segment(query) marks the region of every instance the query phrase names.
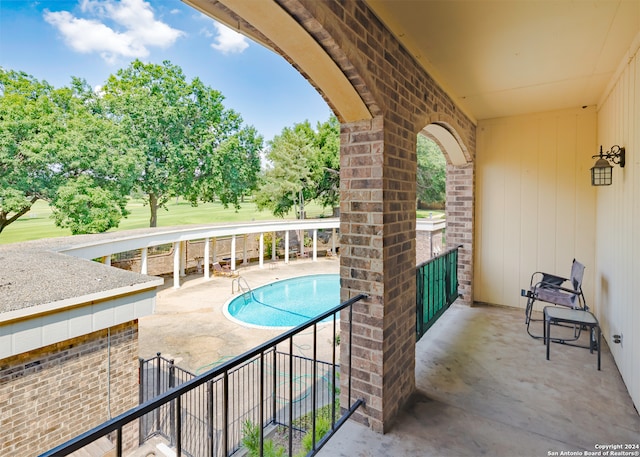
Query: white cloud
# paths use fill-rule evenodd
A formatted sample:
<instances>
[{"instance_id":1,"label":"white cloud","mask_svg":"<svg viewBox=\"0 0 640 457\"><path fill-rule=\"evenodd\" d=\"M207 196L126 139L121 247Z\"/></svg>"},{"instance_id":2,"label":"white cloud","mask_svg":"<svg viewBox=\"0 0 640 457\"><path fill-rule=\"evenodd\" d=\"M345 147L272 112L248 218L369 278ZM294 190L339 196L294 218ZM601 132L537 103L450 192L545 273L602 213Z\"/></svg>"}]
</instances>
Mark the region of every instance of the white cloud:
<instances>
[{"instance_id":1,"label":"white cloud","mask_svg":"<svg viewBox=\"0 0 640 457\"><path fill-rule=\"evenodd\" d=\"M79 18L66 11L54 12L46 10L44 14L44 19L59 30L67 44L77 52L86 53L98 52L107 62L114 63L119 57L136 58L142 58L148 56L150 47L161 47L165 48L172 45L177 39L184 35L182 31L174 29L165 23L156 19L150 4L142 0L81 0L81 11L86 14L88 18Z\"/></svg>"},{"instance_id":2,"label":"white cloud","mask_svg":"<svg viewBox=\"0 0 640 457\"><path fill-rule=\"evenodd\" d=\"M208 29L206 28L202 28L199 33L199 35L201 35L207 38L210 38L214 36L214 33Z\"/></svg>"},{"instance_id":3,"label":"white cloud","mask_svg":"<svg viewBox=\"0 0 640 457\"><path fill-rule=\"evenodd\" d=\"M250 46L246 37L223 25L216 22L214 24L217 34L215 38L215 42L211 44L211 47L225 54L236 53L241 53Z\"/></svg>"}]
</instances>

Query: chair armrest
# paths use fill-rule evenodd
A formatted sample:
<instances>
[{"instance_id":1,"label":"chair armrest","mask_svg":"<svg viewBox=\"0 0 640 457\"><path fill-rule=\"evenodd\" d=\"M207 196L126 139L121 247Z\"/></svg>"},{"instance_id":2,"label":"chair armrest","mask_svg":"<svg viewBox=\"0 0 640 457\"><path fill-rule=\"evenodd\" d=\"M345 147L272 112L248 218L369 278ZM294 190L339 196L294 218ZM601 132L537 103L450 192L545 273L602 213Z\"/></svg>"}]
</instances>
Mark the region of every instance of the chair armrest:
<instances>
[{"instance_id":1,"label":"chair armrest","mask_svg":"<svg viewBox=\"0 0 640 457\"><path fill-rule=\"evenodd\" d=\"M540 288L545 289L552 289L557 291L561 291L569 293L576 295L580 295L582 293L580 290L576 290L549 283L547 283L540 281L542 282L537 283L533 288L534 291Z\"/></svg>"},{"instance_id":2,"label":"chair armrest","mask_svg":"<svg viewBox=\"0 0 640 457\"><path fill-rule=\"evenodd\" d=\"M530 285L532 288L534 284L539 284L543 283L547 284L551 286L559 286L566 282L570 279L543 272L534 272L531 277ZM541 276L541 278L536 281L536 276Z\"/></svg>"}]
</instances>

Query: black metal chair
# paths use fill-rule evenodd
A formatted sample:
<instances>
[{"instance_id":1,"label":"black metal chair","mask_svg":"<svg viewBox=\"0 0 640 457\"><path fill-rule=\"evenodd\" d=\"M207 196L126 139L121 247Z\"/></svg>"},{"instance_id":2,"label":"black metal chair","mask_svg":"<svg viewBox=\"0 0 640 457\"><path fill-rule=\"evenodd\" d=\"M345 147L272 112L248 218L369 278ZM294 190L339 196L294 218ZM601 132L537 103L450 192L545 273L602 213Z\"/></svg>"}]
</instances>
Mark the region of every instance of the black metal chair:
<instances>
[{"instance_id":1,"label":"black metal chair","mask_svg":"<svg viewBox=\"0 0 640 457\"><path fill-rule=\"evenodd\" d=\"M582 290L582 283L584 274L585 266L581 263L574 259L572 264L570 277L566 278L552 274L541 272L534 272L531 278L529 290L522 289L521 294L527 298L527 303L525 313L525 322L528 334L534 338L543 338L543 334L535 334L531 332L530 325L532 321L543 321L543 319L533 319L532 314L535 302L539 301L569 308L588 311ZM577 341L580 335L581 326L574 326L574 337Z\"/></svg>"}]
</instances>

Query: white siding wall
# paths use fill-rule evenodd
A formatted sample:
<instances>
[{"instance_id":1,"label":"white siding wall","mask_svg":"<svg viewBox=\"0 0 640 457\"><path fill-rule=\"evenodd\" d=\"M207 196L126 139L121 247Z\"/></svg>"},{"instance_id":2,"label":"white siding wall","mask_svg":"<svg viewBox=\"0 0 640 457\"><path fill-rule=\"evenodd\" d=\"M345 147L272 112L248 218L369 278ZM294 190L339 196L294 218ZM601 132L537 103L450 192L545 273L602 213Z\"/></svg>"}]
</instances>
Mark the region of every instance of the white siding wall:
<instances>
[{"instance_id":1,"label":"white siding wall","mask_svg":"<svg viewBox=\"0 0 640 457\"><path fill-rule=\"evenodd\" d=\"M596 107L588 107L522 116L481 121L477 129L475 269L474 274L474 301L522 307L527 303L520 296L520 289L528 287L531 275L535 271L548 271L568 277L573 257L586 264L584 288L588 303L593 304L595 261L595 191L590 185L590 169L596 145Z\"/></svg>"},{"instance_id":2,"label":"white siding wall","mask_svg":"<svg viewBox=\"0 0 640 457\"><path fill-rule=\"evenodd\" d=\"M637 408L640 409L640 193L640 68L640 58L636 55L637 47L630 49L630 58L623 63L620 72L613 82L612 88L604 97L598 111L598 142L605 150L616 144L625 147L627 152L625 169L615 166L612 186L599 188L597 192L597 203L595 292L599 315L606 337L619 369ZM622 344L612 344L610 336L617 333L623 336Z\"/></svg>"}]
</instances>

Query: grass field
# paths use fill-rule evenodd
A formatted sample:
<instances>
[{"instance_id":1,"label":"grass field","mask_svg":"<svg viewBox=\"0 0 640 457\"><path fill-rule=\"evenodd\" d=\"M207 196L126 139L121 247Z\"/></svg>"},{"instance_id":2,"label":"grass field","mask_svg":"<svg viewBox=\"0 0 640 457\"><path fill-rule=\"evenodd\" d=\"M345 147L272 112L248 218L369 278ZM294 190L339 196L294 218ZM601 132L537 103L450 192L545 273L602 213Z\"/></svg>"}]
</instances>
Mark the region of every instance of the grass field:
<instances>
[{"instance_id":1,"label":"grass field","mask_svg":"<svg viewBox=\"0 0 640 457\"><path fill-rule=\"evenodd\" d=\"M170 203L166 211L161 209L158 213L158 226L163 227L197 224L209 224L235 222L244 222L256 220L272 220L277 219L268 211L258 211L253 202L243 203L237 212L231 207L225 210L220 203L208 203L193 207L187 202L179 200ZM46 202L38 201L34 205L29 213L4 229L0 236L0 244L72 235L69 230L58 228L50 217L51 210ZM149 227L150 209L139 200L132 200L128 206L131 214L121 222L120 227L111 231ZM308 218L327 217L331 216L331 208L324 209L318 205L310 204L305 207ZM418 210L417 217L427 218L431 212L437 218L443 211ZM293 212L284 219L294 219Z\"/></svg>"},{"instance_id":2,"label":"grass field","mask_svg":"<svg viewBox=\"0 0 640 457\"><path fill-rule=\"evenodd\" d=\"M168 204L167 210L159 209L158 214L158 226L163 227L197 224L209 224L258 220L277 220L269 211L258 211L255 204L251 202L243 203L237 213L233 207L226 209L219 203L208 203L193 207L187 202L175 200ZM7 227L0 234L0 244L6 244L21 241L66 236L72 235L69 230L56 227L51 217L51 210L46 202L39 201L34 204L30 212ZM141 200L132 200L128 206L131 213L126 219L122 220L119 227L110 231L144 228L149 226L150 213L149 207L144 205ZM331 216L331 211L330 207L324 210L318 205L311 204L305 207L307 217ZM290 216L284 219L294 219L293 211Z\"/></svg>"}]
</instances>

